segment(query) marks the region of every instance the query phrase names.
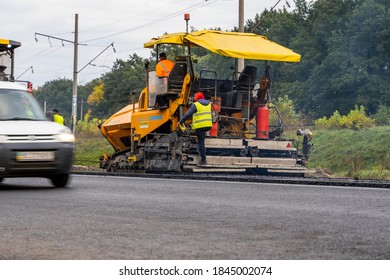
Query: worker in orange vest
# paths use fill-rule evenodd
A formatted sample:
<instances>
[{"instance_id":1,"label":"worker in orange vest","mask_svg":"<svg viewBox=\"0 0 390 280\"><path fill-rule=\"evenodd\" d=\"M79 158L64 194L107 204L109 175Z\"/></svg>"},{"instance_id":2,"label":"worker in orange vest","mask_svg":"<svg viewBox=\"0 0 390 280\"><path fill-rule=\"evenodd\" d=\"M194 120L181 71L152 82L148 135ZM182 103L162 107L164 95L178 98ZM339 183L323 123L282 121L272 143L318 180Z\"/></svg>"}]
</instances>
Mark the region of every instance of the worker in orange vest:
<instances>
[{"instance_id":1,"label":"worker in orange vest","mask_svg":"<svg viewBox=\"0 0 390 280\"><path fill-rule=\"evenodd\" d=\"M167 57L166 53L160 53L159 56L159 61L156 66L156 76L160 77L168 77L168 76L174 65L174 62L170 61Z\"/></svg>"}]
</instances>

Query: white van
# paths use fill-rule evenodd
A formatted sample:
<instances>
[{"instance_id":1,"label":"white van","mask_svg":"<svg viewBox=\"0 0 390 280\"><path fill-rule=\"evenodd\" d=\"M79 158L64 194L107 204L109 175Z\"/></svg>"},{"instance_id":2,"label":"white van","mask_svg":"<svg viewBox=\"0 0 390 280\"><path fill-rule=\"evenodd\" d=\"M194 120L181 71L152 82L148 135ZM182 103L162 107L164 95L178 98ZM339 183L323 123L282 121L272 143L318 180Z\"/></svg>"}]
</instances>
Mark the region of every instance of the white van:
<instances>
[{"instance_id":1,"label":"white van","mask_svg":"<svg viewBox=\"0 0 390 280\"><path fill-rule=\"evenodd\" d=\"M73 161L74 143L75 139L70 129L67 127L48 120L39 104L28 90L26 86L15 82L5 81L0 81L0 185L5 177L44 177L49 178L55 187L63 187L67 184Z\"/></svg>"}]
</instances>

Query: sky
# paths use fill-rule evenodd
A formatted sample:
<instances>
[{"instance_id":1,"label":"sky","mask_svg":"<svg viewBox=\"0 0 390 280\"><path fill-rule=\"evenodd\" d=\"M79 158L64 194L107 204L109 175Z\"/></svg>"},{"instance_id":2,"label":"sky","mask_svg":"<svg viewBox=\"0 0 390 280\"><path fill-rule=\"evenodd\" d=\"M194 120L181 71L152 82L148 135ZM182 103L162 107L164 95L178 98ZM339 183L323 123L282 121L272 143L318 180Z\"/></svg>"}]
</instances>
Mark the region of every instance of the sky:
<instances>
[{"instance_id":1,"label":"sky","mask_svg":"<svg viewBox=\"0 0 390 280\"><path fill-rule=\"evenodd\" d=\"M150 49L143 49L143 44L152 38L168 33L185 32L186 28L184 14L189 13L191 18L188 25L198 30L219 27L223 30L230 30L238 25L238 14L239 0L99 0L15 0L2 3L0 11L2 22L0 38L13 40L21 42L22 46L16 50L15 59L15 78L31 81L35 88L55 79L73 79L74 51L73 47L75 24L75 14L78 14L79 45L78 52L78 84L83 85L109 71L116 59L126 60L134 53L145 58L150 57ZM244 16L245 22L249 19L253 19L265 9L269 9L280 1L274 0L244 0ZM282 8L286 1L281 1L276 8ZM50 38L46 36L52 36L59 39ZM71 42L58 40L63 39Z\"/></svg>"}]
</instances>

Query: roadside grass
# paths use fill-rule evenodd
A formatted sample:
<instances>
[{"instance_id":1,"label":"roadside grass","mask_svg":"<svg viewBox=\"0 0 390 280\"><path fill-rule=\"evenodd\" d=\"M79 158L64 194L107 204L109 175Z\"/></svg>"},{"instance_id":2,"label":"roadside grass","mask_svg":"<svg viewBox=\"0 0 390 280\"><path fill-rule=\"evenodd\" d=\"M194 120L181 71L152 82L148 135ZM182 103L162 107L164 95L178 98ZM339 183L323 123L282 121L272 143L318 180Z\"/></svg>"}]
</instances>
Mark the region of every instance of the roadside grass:
<instances>
[{"instance_id":1,"label":"roadside grass","mask_svg":"<svg viewBox=\"0 0 390 280\"><path fill-rule=\"evenodd\" d=\"M309 168L318 169L324 169L338 177L346 177L360 179L390 179L390 144L389 140L390 132L390 126L379 126L360 130L341 129L323 130L314 131L312 151L308 165Z\"/></svg>"},{"instance_id":2,"label":"roadside grass","mask_svg":"<svg viewBox=\"0 0 390 280\"><path fill-rule=\"evenodd\" d=\"M313 145L308 165L308 169L317 169L324 170L336 177L346 177L360 179L390 179L390 126L379 126L356 131L348 129L312 130L313 134L312 141ZM108 141L103 137L99 131L83 132L76 136L76 144L75 165L94 167L99 168L99 157L105 153L112 154L114 151ZM297 141L302 142L301 136ZM286 139L290 136L287 132Z\"/></svg>"},{"instance_id":3,"label":"roadside grass","mask_svg":"<svg viewBox=\"0 0 390 280\"><path fill-rule=\"evenodd\" d=\"M79 135L76 135L76 148L74 164L76 165L92 167L99 167L99 157L103 155L106 151L107 154L113 154L114 150L108 141L104 137L100 132L84 132Z\"/></svg>"}]
</instances>

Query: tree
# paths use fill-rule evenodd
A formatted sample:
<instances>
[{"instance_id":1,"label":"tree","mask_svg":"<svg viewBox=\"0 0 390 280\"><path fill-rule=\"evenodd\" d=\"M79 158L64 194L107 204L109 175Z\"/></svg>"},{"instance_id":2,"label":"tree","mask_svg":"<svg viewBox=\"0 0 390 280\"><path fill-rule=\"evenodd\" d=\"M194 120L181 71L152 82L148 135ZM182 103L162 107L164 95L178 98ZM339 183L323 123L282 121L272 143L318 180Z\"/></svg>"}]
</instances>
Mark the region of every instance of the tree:
<instances>
[{"instance_id":1,"label":"tree","mask_svg":"<svg viewBox=\"0 0 390 280\"><path fill-rule=\"evenodd\" d=\"M71 80L63 78L65 79L59 79L47 82L41 87L36 90L35 95L37 99L41 104L43 108L46 103L46 110L50 111L57 108L66 119L66 123L70 123L72 108L72 88L73 84Z\"/></svg>"},{"instance_id":2,"label":"tree","mask_svg":"<svg viewBox=\"0 0 390 280\"><path fill-rule=\"evenodd\" d=\"M91 105L96 104L98 104L104 100L104 84L102 83L94 87L92 93L88 96L87 101L87 103Z\"/></svg>"},{"instance_id":3,"label":"tree","mask_svg":"<svg viewBox=\"0 0 390 280\"><path fill-rule=\"evenodd\" d=\"M335 110L339 110L342 114L346 114L356 105L364 105L369 114L376 112L380 104L390 105L390 80L389 73L390 37L389 2L381 0L321 0L313 1L295 0L295 8L292 12L288 12L284 9L271 12L265 10L260 16L256 16L255 20L261 21L257 31L262 32L270 38L288 47L301 54L301 62L293 65L285 64L273 64L271 73L274 81L272 85L272 92L274 96L278 97L288 94L298 110L317 117L324 116L330 116Z\"/></svg>"},{"instance_id":4,"label":"tree","mask_svg":"<svg viewBox=\"0 0 390 280\"><path fill-rule=\"evenodd\" d=\"M94 111L94 116L101 118L105 118L110 116L128 104L131 103L131 94L133 91L137 94L135 96L137 101L140 93L146 84L146 78L145 63L144 59L134 53L127 61L121 60L117 60L114 64L113 70L103 75L102 82L104 85L104 99L100 103L96 104Z\"/></svg>"},{"instance_id":5,"label":"tree","mask_svg":"<svg viewBox=\"0 0 390 280\"><path fill-rule=\"evenodd\" d=\"M316 104L316 111L318 116L329 114L337 109L343 114L347 113L355 104L364 105L369 113L375 112L381 103L390 104L390 73L388 67L390 61L389 50L390 30L389 9L373 0L355 1L358 5L346 5L351 9L343 18L338 20L339 24L333 31L328 39L327 54L322 61L314 70L307 82L307 91L312 97L307 104Z\"/></svg>"}]
</instances>

